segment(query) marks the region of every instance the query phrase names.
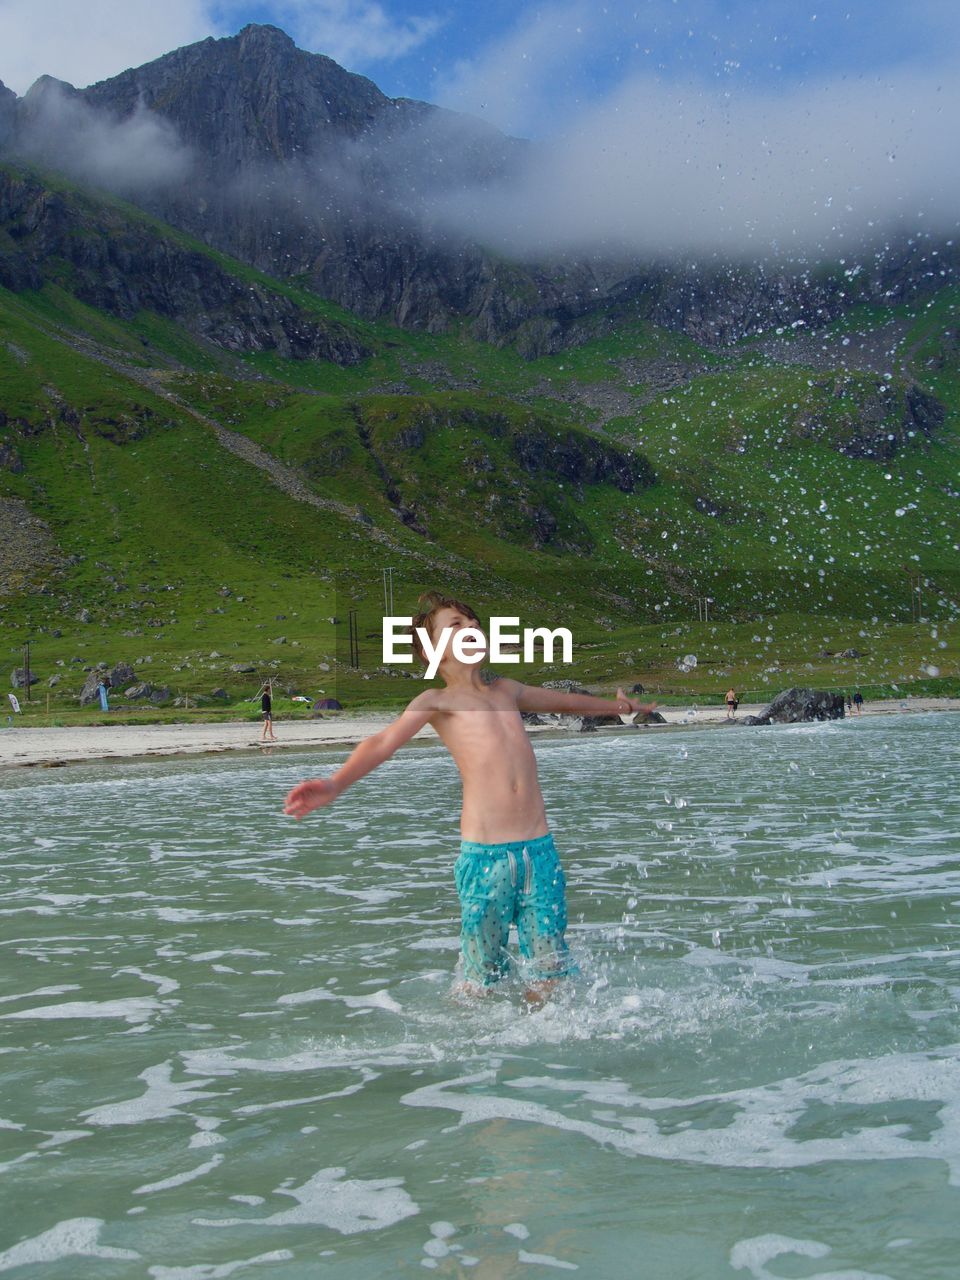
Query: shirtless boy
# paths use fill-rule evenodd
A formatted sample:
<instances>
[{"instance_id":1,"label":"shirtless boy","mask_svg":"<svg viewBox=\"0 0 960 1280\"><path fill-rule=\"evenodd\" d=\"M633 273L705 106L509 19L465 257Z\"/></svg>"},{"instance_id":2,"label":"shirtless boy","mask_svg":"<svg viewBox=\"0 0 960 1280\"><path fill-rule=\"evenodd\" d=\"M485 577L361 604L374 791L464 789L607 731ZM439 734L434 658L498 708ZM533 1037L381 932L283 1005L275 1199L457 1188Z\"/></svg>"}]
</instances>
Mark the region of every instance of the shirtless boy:
<instances>
[{"instance_id":1,"label":"shirtless boy","mask_svg":"<svg viewBox=\"0 0 960 1280\"><path fill-rule=\"evenodd\" d=\"M457 764L463 787L460 854L453 871L461 905L461 940L466 990L489 989L508 974L511 962L506 947L511 922L517 925L520 950L533 976L528 998L538 1003L559 979L577 971L564 938L567 921L563 875L547 820L533 752L520 712L558 712L605 716L652 711L618 689L616 701L535 687L503 677L486 684L478 663L462 662L454 652L453 637L462 630L481 628L474 610L461 602L431 591L419 599L424 612L414 619L414 648L422 662L426 660L415 630L423 626L434 644L446 627L452 632L438 670L445 686L420 693L391 725L361 742L333 776L306 781L290 790L284 811L298 819L330 802L388 758L427 724L431 724Z\"/></svg>"}]
</instances>

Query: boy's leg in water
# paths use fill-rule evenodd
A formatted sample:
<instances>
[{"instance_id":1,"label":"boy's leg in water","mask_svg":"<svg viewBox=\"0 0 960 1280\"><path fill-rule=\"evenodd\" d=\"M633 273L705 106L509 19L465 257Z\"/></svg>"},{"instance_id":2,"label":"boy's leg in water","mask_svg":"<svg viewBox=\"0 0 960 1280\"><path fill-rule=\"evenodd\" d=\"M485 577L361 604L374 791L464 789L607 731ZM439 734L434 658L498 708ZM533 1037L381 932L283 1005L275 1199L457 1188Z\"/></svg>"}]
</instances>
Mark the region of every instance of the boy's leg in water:
<instances>
[{"instance_id":1,"label":"boy's leg in water","mask_svg":"<svg viewBox=\"0 0 960 1280\"><path fill-rule=\"evenodd\" d=\"M470 994L481 994L492 988L508 974L512 962L506 948L513 911L514 886L511 882L511 860L494 846L471 846L475 851L461 852L454 869L455 881L461 904L461 951L463 959L464 979L463 989Z\"/></svg>"},{"instance_id":2,"label":"boy's leg in water","mask_svg":"<svg viewBox=\"0 0 960 1280\"><path fill-rule=\"evenodd\" d=\"M567 913L565 895L565 879L552 837L548 835L525 845L521 859L521 891L518 905L517 922L520 950L524 958L530 962L531 976L526 997L531 1004L542 1004L563 978L576 974L579 968L572 959L564 936L567 925Z\"/></svg>"}]
</instances>

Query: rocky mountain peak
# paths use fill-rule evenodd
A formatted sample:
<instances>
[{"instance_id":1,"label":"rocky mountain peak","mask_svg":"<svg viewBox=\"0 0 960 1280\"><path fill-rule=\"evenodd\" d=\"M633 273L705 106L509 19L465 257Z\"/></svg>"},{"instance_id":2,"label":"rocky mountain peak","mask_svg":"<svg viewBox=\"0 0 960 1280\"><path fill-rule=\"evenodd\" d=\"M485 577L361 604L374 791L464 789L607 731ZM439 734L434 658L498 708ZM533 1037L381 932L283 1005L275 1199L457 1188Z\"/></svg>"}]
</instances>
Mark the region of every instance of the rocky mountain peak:
<instances>
[{"instance_id":1,"label":"rocky mountain peak","mask_svg":"<svg viewBox=\"0 0 960 1280\"><path fill-rule=\"evenodd\" d=\"M291 49L296 49L296 45L290 36L281 29L271 24L248 23L233 38L245 46L263 50L272 47Z\"/></svg>"},{"instance_id":2,"label":"rocky mountain peak","mask_svg":"<svg viewBox=\"0 0 960 1280\"><path fill-rule=\"evenodd\" d=\"M13 133L15 126L15 116L17 105L17 95L0 81L0 147L4 144Z\"/></svg>"},{"instance_id":3,"label":"rocky mountain peak","mask_svg":"<svg viewBox=\"0 0 960 1280\"><path fill-rule=\"evenodd\" d=\"M231 170L256 162L293 160L320 149L331 133L342 141L363 134L389 106L389 101L370 80L349 73L328 57L299 49L291 38L274 26L251 23L234 36L201 41L83 90L86 103L124 118L144 106L172 123L183 141Z\"/></svg>"},{"instance_id":4,"label":"rocky mountain peak","mask_svg":"<svg viewBox=\"0 0 960 1280\"><path fill-rule=\"evenodd\" d=\"M43 74L34 82L23 96L22 103L27 106L39 103L51 95L61 95L68 98L78 98L82 96L80 91L72 84L49 75Z\"/></svg>"}]
</instances>

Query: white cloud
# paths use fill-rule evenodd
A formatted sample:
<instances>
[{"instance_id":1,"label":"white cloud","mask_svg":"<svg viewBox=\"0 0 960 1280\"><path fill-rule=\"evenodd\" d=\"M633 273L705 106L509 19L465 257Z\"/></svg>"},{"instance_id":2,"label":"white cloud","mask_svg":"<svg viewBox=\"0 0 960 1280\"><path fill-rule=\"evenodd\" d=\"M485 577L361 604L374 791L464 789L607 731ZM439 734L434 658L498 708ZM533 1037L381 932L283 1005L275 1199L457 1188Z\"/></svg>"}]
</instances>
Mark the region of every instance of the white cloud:
<instances>
[{"instance_id":1,"label":"white cloud","mask_svg":"<svg viewBox=\"0 0 960 1280\"><path fill-rule=\"evenodd\" d=\"M20 94L44 73L81 87L155 58L172 49L215 33L206 0L164 0L160 5L150 0L0 0L0 80Z\"/></svg>"},{"instance_id":2,"label":"white cloud","mask_svg":"<svg viewBox=\"0 0 960 1280\"><path fill-rule=\"evenodd\" d=\"M675 254L832 253L854 247L897 228L955 231L960 217L960 171L955 163L955 141L960 123L960 81L951 66L940 70L850 81L839 79L806 84L778 94L694 84L666 84L652 77L635 78L579 118L576 130L533 148L524 174L491 193L475 188L450 196L434 211L439 220L503 251L525 255L601 248L648 256Z\"/></svg>"},{"instance_id":3,"label":"white cloud","mask_svg":"<svg viewBox=\"0 0 960 1280\"><path fill-rule=\"evenodd\" d=\"M191 169L191 151L180 142L174 127L162 118L140 106L123 120L114 119L110 114L97 111L75 95L62 91L57 85L48 85L38 99L32 100L32 111L19 139L19 148L34 161L61 170L84 181L130 196L184 181Z\"/></svg>"},{"instance_id":4,"label":"white cloud","mask_svg":"<svg viewBox=\"0 0 960 1280\"><path fill-rule=\"evenodd\" d=\"M273 7L274 22L285 29L301 47L329 56L350 70L398 58L420 46L438 30L441 24L436 17L412 15L401 19L394 18L377 0L279 0Z\"/></svg>"}]
</instances>

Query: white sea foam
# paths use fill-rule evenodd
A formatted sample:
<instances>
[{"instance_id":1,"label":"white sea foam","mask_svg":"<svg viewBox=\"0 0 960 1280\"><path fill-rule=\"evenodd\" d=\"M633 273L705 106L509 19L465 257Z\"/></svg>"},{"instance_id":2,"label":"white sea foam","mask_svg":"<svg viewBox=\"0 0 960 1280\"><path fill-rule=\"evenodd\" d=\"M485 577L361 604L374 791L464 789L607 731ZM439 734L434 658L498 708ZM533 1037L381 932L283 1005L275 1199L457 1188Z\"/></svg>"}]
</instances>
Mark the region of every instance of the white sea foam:
<instances>
[{"instance_id":1,"label":"white sea foam","mask_svg":"<svg viewBox=\"0 0 960 1280\"><path fill-rule=\"evenodd\" d=\"M147 1022L152 1014L161 1007L160 1002L153 997L98 1001L79 1001L53 1005L48 1005L2 1014L0 1018L31 1020L104 1019L120 1018L132 1025Z\"/></svg>"},{"instance_id":2,"label":"white sea foam","mask_svg":"<svg viewBox=\"0 0 960 1280\"><path fill-rule=\"evenodd\" d=\"M403 1179L394 1177L370 1180L344 1178L346 1171L343 1167L322 1169L301 1186L282 1186L275 1189L274 1194L292 1197L298 1203L295 1208L279 1211L264 1218L193 1219L199 1225L222 1228L249 1225L253 1220L258 1226L315 1225L326 1226L344 1235L382 1229L419 1213L419 1207L403 1188Z\"/></svg>"},{"instance_id":3,"label":"white sea foam","mask_svg":"<svg viewBox=\"0 0 960 1280\"><path fill-rule=\"evenodd\" d=\"M520 1248L518 1252L518 1260L522 1263L564 1270L575 1270L579 1269L577 1265L557 1258L551 1255L529 1252Z\"/></svg>"},{"instance_id":4,"label":"white sea foam","mask_svg":"<svg viewBox=\"0 0 960 1280\"><path fill-rule=\"evenodd\" d=\"M605 1116L605 1123L584 1119L532 1099L511 1096L489 1088L496 1076L491 1072L475 1073L413 1090L400 1099L408 1106L445 1108L460 1113L462 1125L503 1118L577 1134L623 1154L741 1168L796 1168L832 1161L939 1159L948 1167L951 1184L960 1187L960 1097L956 1089L960 1044L928 1053L890 1054L874 1059L831 1061L799 1076L733 1091L682 1098L638 1095L624 1084L543 1077L510 1080L511 1091L556 1094L559 1100L574 1094L586 1102L619 1108ZM794 1134L814 1106L864 1108L858 1124L846 1123L839 1136L803 1137ZM909 1124L873 1112L876 1103L932 1102L939 1124L931 1131L913 1136ZM690 1113L706 1104L723 1107L723 1122L718 1126L677 1129L658 1123L657 1112Z\"/></svg>"},{"instance_id":5,"label":"white sea foam","mask_svg":"<svg viewBox=\"0 0 960 1280\"><path fill-rule=\"evenodd\" d=\"M108 1260L138 1260L141 1255L133 1250L102 1245L97 1241L106 1222L96 1218L75 1218L61 1221L51 1228L37 1235L19 1242L0 1254L0 1272L22 1266L57 1262L70 1257L98 1258Z\"/></svg>"},{"instance_id":6,"label":"white sea foam","mask_svg":"<svg viewBox=\"0 0 960 1280\"><path fill-rule=\"evenodd\" d=\"M28 992L17 993L0 997L0 1004L14 1002L39 996L64 994L69 991L80 990L79 984L71 983L37 988Z\"/></svg>"},{"instance_id":7,"label":"white sea foam","mask_svg":"<svg viewBox=\"0 0 960 1280\"><path fill-rule=\"evenodd\" d=\"M831 1252L830 1247L818 1241L796 1239L780 1235L770 1234L737 1242L730 1251L730 1265L735 1270L747 1269L755 1280L780 1280L779 1276L767 1270L766 1263L783 1256L798 1255L805 1258L820 1259L827 1257ZM845 1269L841 1272L833 1271L816 1273L815 1280L891 1280L891 1277L879 1273Z\"/></svg>"},{"instance_id":8,"label":"white sea foam","mask_svg":"<svg viewBox=\"0 0 960 1280\"><path fill-rule=\"evenodd\" d=\"M172 1079L172 1063L166 1062L142 1071L138 1077L146 1082L147 1090L139 1097L121 1102L102 1105L79 1113L90 1123L99 1126L134 1125L150 1120L157 1120L180 1114L187 1107L202 1099L220 1096L216 1093L203 1091L210 1080L190 1081L175 1083Z\"/></svg>"},{"instance_id":9,"label":"white sea foam","mask_svg":"<svg viewBox=\"0 0 960 1280\"><path fill-rule=\"evenodd\" d=\"M115 971L119 973L129 973L157 986L159 995L166 995L180 989L180 982L172 978L148 973L135 966L126 966Z\"/></svg>"},{"instance_id":10,"label":"white sea foam","mask_svg":"<svg viewBox=\"0 0 960 1280\"><path fill-rule=\"evenodd\" d=\"M359 996L342 994L323 987L283 995L278 998L277 1003L283 1005L299 1005L322 1001L333 1001L343 1003L347 1008L359 1009L363 1008L380 1009L395 1013L402 1013L402 1006L384 989L376 992L369 996Z\"/></svg>"},{"instance_id":11,"label":"white sea foam","mask_svg":"<svg viewBox=\"0 0 960 1280\"><path fill-rule=\"evenodd\" d=\"M157 1265L149 1267L147 1274L154 1280L225 1280L240 1270L248 1267L294 1260L294 1253L288 1249L278 1249L253 1257L220 1264L199 1264L186 1267ZM232 1197L237 1200L243 1197Z\"/></svg>"},{"instance_id":12,"label":"white sea foam","mask_svg":"<svg viewBox=\"0 0 960 1280\"><path fill-rule=\"evenodd\" d=\"M213 1156L211 1160L193 1168L149 1184L145 1184L131 1189L134 1195L148 1194L177 1187L185 1184L203 1176L217 1167L224 1159L223 1155L218 1154Z\"/></svg>"}]
</instances>

